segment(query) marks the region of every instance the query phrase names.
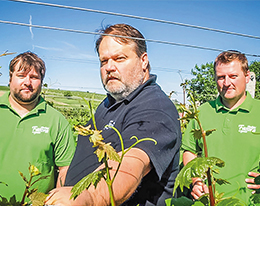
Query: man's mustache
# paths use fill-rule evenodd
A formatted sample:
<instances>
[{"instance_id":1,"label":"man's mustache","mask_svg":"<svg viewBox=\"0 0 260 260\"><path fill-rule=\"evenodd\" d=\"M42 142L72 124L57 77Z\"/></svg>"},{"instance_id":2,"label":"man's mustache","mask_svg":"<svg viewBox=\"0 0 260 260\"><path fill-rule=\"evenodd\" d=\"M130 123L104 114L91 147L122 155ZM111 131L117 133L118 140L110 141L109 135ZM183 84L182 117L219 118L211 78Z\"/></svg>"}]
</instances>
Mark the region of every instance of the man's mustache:
<instances>
[{"instance_id":1,"label":"man's mustache","mask_svg":"<svg viewBox=\"0 0 260 260\"><path fill-rule=\"evenodd\" d=\"M110 73L106 76L105 83L107 84L109 80L121 80L119 76L114 73Z\"/></svg>"}]
</instances>

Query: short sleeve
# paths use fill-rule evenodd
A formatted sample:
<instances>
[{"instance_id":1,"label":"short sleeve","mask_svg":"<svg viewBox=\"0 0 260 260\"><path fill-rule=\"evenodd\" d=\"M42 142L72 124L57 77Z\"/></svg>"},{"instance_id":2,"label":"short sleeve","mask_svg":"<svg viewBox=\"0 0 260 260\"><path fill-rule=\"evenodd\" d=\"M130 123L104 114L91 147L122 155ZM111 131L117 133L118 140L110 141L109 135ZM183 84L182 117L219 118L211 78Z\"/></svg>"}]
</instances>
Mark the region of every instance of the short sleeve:
<instances>
[{"instance_id":1,"label":"short sleeve","mask_svg":"<svg viewBox=\"0 0 260 260\"><path fill-rule=\"evenodd\" d=\"M179 154L179 150L181 141L180 127L180 123L178 119L178 114L175 107L172 103L168 105L164 105L165 110L161 109L149 109L143 110L136 112L132 112L125 123L122 133L121 132L123 138L125 147L130 147L137 139L129 139L135 135L139 140L145 138L151 138L155 140L156 144L152 141L144 141L138 144L136 147L143 150L149 157L156 171L159 178L161 178L163 174L167 169L175 156Z\"/></svg>"},{"instance_id":2,"label":"short sleeve","mask_svg":"<svg viewBox=\"0 0 260 260\"><path fill-rule=\"evenodd\" d=\"M58 132L56 140L54 145L54 149L55 163L58 167L63 166L69 166L73 157L75 150L75 144L72 131L70 126L66 119L64 118L65 119L60 121L60 128Z\"/></svg>"},{"instance_id":3,"label":"short sleeve","mask_svg":"<svg viewBox=\"0 0 260 260\"><path fill-rule=\"evenodd\" d=\"M200 147L201 146L195 138L192 132L193 129L198 129L196 121L194 119L189 122L187 127L183 135L182 142L181 150L182 149L184 151L189 151L195 154L202 150Z\"/></svg>"}]
</instances>

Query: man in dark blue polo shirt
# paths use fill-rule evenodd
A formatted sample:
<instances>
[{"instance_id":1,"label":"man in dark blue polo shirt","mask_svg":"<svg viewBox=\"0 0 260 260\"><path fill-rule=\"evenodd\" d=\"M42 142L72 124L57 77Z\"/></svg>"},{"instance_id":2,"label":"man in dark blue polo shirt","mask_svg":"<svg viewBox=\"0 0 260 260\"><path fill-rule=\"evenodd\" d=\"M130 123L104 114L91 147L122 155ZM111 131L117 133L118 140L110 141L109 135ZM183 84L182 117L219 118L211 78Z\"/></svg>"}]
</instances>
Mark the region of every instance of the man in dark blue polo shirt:
<instances>
[{"instance_id":1,"label":"man in dark blue polo shirt","mask_svg":"<svg viewBox=\"0 0 260 260\"><path fill-rule=\"evenodd\" d=\"M145 41L136 39L144 38L140 32L131 26L123 24L116 24L105 29L96 44L101 66L101 77L104 87L108 91L108 96L100 105L95 114L97 129L102 129L102 135L105 142L110 142L119 154L121 150L119 138L113 129L106 127L107 124L116 127L122 135L125 148L129 147L136 141L129 138L135 135L139 139L148 137L155 139L157 143L146 141L140 143L126 153L118 174L113 185L114 196L117 205L165 205L165 199L171 197L175 179L178 173L179 155L181 140L180 124L178 120L178 113L174 105L156 83L156 76L150 74L150 68ZM98 161L88 137L79 136L76 152L67 174L65 187L52 190L45 204L68 205L110 205L108 190L105 181L101 181L96 188L92 187L85 191L74 200L69 200L72 186L88 174L103 167ZM116 169L118 163L109 160L109 167ZM122 38L113 36L119 34ZM135 39L124 38L125 37L134 37Z\"/></svg>"}]
</instances>

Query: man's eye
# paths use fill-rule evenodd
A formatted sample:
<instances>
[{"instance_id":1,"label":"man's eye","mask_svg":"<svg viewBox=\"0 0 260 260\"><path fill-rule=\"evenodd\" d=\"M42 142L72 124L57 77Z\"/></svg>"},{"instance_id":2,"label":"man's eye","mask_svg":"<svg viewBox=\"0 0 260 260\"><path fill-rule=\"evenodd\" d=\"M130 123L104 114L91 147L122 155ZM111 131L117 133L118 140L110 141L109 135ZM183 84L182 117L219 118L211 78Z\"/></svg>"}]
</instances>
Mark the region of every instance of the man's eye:
<instances>
[{"instance_id":1,"label":"man's eye","mask_svg":"<svg viewBox=\"0 0 260 260\"><path fill-rule=\"evenodd\" d=\"M37 80L41 78L38 76L31 76L32 79L37 79Z\"/></svg>"},{"instance_id":2,"label":"man's eye","mask_svg":"<svg viewBox=\"0 0 260 260\"><path fill-rule=\"evenodd\" d=\"M119 58L118 56L116 60L119 61L124 61L126 58L124 56L120 56Z\"/></svg>"},{"instance_id":3,"label":"man's eye","mask_svg":"<svg viewBox=\"0 0 260 260\"><path fill-rule=\"evenodd\" d=\"M230 78L233 79L237 78L237 75L231 75Z\"/></svg>"},{"instance_id":4,"label":"man's eye","mask_svg":"<svg viewBox=\"0 0 260 260\"><path fill-rule=\"evenodd\" d=\"M102 67L104 65L107 64L108 60L101 60L100 63Z\"/></svg>"}]
</instances>

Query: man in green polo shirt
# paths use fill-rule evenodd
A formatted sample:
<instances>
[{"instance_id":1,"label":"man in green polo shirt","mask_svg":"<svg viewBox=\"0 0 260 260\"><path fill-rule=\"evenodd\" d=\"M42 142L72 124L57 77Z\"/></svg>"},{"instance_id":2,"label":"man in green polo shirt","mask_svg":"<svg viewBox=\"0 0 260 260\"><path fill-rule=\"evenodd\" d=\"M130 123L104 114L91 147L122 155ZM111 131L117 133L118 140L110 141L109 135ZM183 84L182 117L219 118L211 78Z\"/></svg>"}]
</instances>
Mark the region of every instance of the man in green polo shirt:
<instances>
[{"instance_id":1,"label":"man in green polo shirt","mask_svg":"<svg viewBox=\"0 0 260 260\"><path fill-rule=\"evenodd\" d=\"M249 198L253 190L259 189L260 185L255 185L254 179L248 176L255 177L259 175L257 172L260 160L260 135L253 134L260 131L260 119L259 115L260 109L260 101L252 98L246 90L246 85L250 79L250 73L248 69L248 63L245 55L235 51L228 51L220 54L216 59L214 64L215 74L219 95L217 99L203 104L199 109L199 118L204 130L217 129L212 134L206 137L208 152L208 156L213 156L221 159L225 162L225 166L220 170L219 178L227 180L231 184L223 185L216 185L216 189L219 193L224 192L226 197L234 196L243 201L245 205L249 205ZM183 157L184 166L199 154L204 155L202 140L196 140L190 130L199 128L196 122L192 120L189 124L184 134L182 148L184 150ZM193 182L192 196L196 199L208 192L207 187L200 179L194 179Z\"/></svg>"},{"instance_id":2,"label":"man in green polo shirt","mask_svg":"<svg viewBox=\"0 0 260 260\"><path fill-rule=\"evenodd\" d=\"M0 117L1 121L0 128L0 181L5 183L9 186L1 185L0 191L0 195L8 199L14 195L18 201L21 200L25 189L25 183L18 172L21 171L28 180L29 174L29 164L33 165L37 167L43 176L49 175L49 177L36 183L32 188L37 188L41 192L47 193L56 186L56 181L58 186L64 182L67 170L74 154L74 142L72 132L69 124L62 114L61 114L46 103L44 99L40 96L42 83L45 73L45 64L38 56L31 52L27 52L19 55L10 62L10 83L10 91L0 98Z\"/></svg>"}]
</instances>

